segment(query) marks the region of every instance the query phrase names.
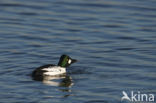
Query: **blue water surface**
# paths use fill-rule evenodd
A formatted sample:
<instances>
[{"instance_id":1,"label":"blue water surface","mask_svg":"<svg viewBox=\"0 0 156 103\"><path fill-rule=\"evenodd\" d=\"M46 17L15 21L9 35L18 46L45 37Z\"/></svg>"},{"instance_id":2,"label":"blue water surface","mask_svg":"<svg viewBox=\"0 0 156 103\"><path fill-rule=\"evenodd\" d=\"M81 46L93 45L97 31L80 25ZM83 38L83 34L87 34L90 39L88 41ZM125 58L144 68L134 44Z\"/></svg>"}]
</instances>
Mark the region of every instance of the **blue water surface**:
<instances>
[{"instance_id":1,"label":"blue water surface","mask_svg":"<svg viewBox=\"0 0 156 103\"><path fill-rule=\"evenodd\" d=\"M156 5L156 0L76 0L7 0L1 0L0 3L0 80L0 102L3 103L126 103L129 101L121 101L122 91L129 93L132 91L140 91L141 93L154 94L156 97ZM57 64L59 59L62 54L67 54L79 61L67 69L68 79L56 79L46 82L36 81L31 78L31 73L35 68L45 64Z\"/></svg>"}]
</instances>

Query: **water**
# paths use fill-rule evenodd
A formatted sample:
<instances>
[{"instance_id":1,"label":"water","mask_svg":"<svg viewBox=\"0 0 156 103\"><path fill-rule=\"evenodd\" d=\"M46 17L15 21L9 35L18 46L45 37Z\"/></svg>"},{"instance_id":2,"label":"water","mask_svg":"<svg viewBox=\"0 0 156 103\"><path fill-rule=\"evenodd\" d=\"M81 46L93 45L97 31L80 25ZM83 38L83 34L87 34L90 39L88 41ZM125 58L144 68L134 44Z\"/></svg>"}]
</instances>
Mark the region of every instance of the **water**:
<instances>
[{"instance_id":1,"label":"water","mask_svg":"<svg viewBox=\"0 0 156 103\"><path fill-rule=\"evenodd\" d=\"M0 62L1 66L0 71L0 102L3 103L79 103L126 103L127 101L121 102L122 91L126 91L128 93L131 91L139 91L142 93L151 93L156 95L156 5L156 0L80 0L76 1L70 0L40 0L36 1L32 0L1 0L0 5ZM72 65L68 70L68 78L61 78L44 82L33 80L30 75L35 68L45 64L57 64L59 57L63 54L67 54L79 61Z\"/></svg>"}]
</instances>

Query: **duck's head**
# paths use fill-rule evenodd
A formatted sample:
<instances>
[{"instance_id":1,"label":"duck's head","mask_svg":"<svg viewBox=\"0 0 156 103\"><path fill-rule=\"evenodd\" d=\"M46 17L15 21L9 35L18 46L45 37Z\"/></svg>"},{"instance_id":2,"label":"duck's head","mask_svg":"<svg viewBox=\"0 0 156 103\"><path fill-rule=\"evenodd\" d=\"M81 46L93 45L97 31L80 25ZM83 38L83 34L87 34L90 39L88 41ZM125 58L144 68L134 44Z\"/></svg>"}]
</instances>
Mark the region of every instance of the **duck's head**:
<instances>
[{"instance_id":1,"label":"duck's head","mask_svg":"<svg viewBox=\"0 0 156 103\"><path fill-rule=\"evenodd\" d=\"M71 65L71 64L76 62L78 60L74 59L73 59L67 55L62 55L60 58L58 65L59 66L63 67L67 67Z\"/></svg>"}]
</instances>

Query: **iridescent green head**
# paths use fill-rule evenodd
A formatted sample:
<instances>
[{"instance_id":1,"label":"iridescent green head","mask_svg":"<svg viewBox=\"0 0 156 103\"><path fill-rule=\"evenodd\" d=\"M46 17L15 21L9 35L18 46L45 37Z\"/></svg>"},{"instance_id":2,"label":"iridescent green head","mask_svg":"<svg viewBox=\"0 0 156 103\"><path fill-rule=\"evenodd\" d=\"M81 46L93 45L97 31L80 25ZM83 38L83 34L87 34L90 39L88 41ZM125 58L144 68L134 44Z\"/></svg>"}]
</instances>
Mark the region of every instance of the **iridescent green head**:
<instances>
[{"instance_id":1,"label":"iridescent green head","mask_svg":"<svg viewBox=\"0 0 156 103\"><path fill-rule=\"evenodd\" d=\"M71 65L73 63L77 61L77 60L71 58L67 55L62 55L60 58L58 65L59 66L63 67L67 67Z\"/></svg>"}]
</instances>

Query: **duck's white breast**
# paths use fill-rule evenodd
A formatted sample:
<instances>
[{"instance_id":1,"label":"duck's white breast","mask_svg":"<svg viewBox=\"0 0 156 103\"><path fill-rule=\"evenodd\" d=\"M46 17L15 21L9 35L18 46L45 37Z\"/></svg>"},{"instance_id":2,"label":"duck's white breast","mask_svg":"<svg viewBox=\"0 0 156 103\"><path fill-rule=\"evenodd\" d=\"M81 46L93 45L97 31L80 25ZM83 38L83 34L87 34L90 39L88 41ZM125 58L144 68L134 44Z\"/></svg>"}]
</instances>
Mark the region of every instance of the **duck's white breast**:
<instances>
[{"instance_id":1,"label":"duck's white breast","mask_svg":"<svg viewBox=\"0 0 156 103\"><path fill-rule=\"evenodd\" d=\"M48 71L43 73L45 75L47 75L51 76L58 75L66 73L66 68L61 67L57 66L52 66L54 67L50 67L42 69L43 70Z\"/></svg>"}]
</instances>

